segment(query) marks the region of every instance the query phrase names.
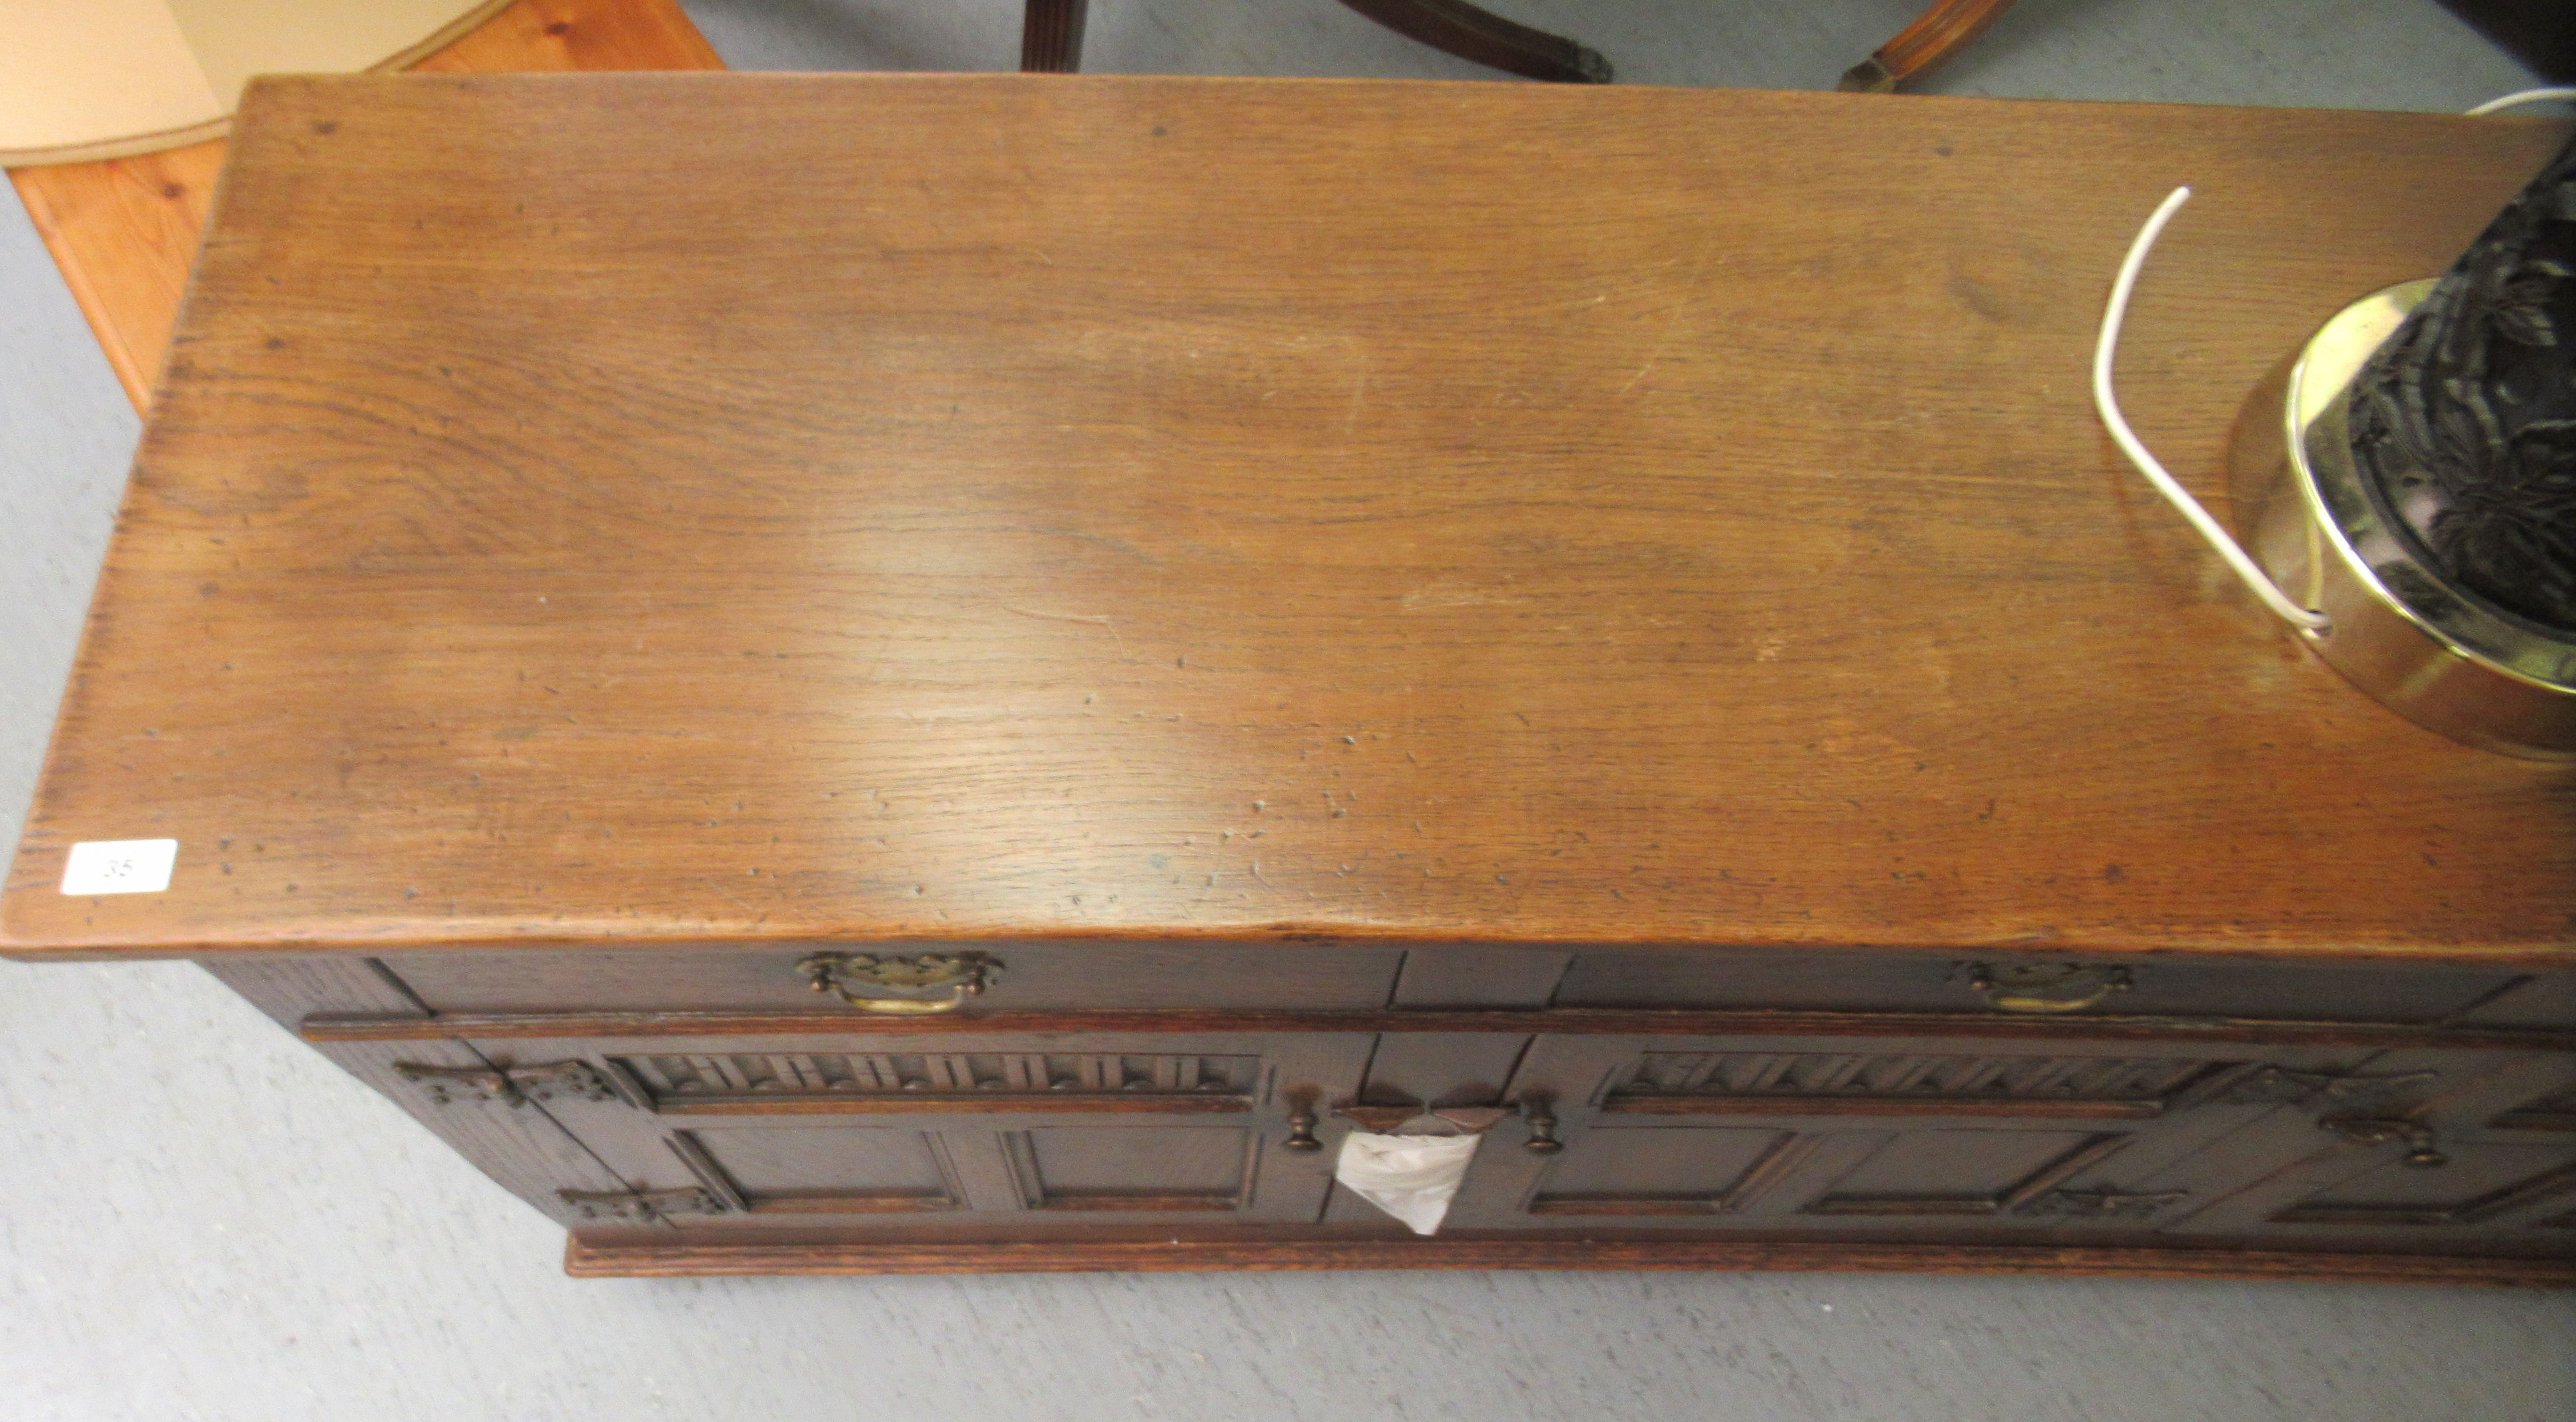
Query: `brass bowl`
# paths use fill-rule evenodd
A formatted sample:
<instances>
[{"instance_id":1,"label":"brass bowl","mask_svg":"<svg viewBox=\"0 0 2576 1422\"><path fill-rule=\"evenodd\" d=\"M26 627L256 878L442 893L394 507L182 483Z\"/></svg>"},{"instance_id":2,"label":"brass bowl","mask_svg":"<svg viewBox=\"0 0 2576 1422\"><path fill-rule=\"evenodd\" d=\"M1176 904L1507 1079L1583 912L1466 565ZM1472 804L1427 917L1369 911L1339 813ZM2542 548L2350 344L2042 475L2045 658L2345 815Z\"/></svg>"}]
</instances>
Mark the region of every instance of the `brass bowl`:
<instances>
[{"instance_id":1,"label":"brass bowl","mask_svg":"<svg viewBox=\"0 0 2576 1422\"><path fill-rule=\"evenodd\" d=\"M2392 286L2361 299L2328 320L2294 358L2256 390L2239 422L2230 461L2237 526L2253 557L2291 599L2327 615L2329 627L2298 633L2326 663L2367 694L2420 726L2482 749L2530 759L2576 762L2576 641L2455 585L2420 558L2414 540L2382 509L2353 460L2347 430L2347 394L2370 357L2435 285L2429 278Z\"/></svg>"}]
</instances>

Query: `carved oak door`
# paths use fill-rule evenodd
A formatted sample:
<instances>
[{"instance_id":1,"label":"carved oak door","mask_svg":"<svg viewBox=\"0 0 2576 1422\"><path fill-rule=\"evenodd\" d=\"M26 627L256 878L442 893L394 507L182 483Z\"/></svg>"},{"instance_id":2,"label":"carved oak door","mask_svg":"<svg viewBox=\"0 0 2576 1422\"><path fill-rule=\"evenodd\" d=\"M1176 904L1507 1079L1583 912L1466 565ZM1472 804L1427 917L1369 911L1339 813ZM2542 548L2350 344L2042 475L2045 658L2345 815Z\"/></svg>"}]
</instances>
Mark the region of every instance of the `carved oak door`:
<instances>
[{"instance_id":1,"label":"carved oak door","mask_svg":"<svg viewBox=\"0 0 2576 1422\"><path fill-rule=\"evenodd\" d=\"M2379 1083L2265 1127L2296 1142L2291 1160L2207 1214L2207 1226L2320 1245L2501 1248L2547 1254L2576 1250L2576 1054L2420 1050L2388 1052L2368 1062L2366 1076Z\"/></svg>"},{"instance_id":2,"label":"carved oak door","mask_svg":"<svg viewBox=\"0 0 2576 1422\"><path fill-rule=\"evenodd\" d=\"M2251 1156L2234 1144L2249 1128L2346 1071L2367 1053L2191 1044L1931 1038L1657 1038L1542 1036L1532 1043L1507 1091L1525 1118L1493 1132L1450 1215L1451 1228L1575 1227L1611 1216L1624 1228L1819 1230L1976 1237L2061 1229L2090 1232L2170 1229L2295 1156L2295 1145L2253 1136Z\"/></svg>"},{"instance_id":3,"label":"carved oak door","mask_svg":"<svg viewBox=\"0 0 2576 1422\"><path fill-rule=\"evenodd\" d=\"M481 1042L473 1045L548 1096L543 1104L626 1188L560 1191L575 1212L598 1222L708 1224L1007 1225L1117 1221L1146 1225L1220 1221L1311 1222L1321 1215L1331 1168L1323 1152L1289 1150L1313 1101L1354 1091L1371 1049L1368 1034L992 1037L914 1035Z\"/></svg>"}]
</instances>

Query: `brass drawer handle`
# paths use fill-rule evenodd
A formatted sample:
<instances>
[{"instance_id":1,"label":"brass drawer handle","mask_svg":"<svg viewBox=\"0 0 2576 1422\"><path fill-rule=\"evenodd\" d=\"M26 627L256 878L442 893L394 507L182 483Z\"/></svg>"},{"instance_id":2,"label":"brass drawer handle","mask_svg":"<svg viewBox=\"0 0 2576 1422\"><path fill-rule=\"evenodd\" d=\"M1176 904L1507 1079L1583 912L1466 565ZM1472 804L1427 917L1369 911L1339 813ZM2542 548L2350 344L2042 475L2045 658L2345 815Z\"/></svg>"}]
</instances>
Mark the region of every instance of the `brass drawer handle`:
<instances>
[{"instance_id":1,"label":"brass drawer handle","mask_svg":"<svg viewBox=\"0 0 2576 1422\"><path fill-rule=\"evenodd\" d=\"M804 959L798 965L815 993L832 993L851 1006L873 1013L917 1015L953 1011L984 991L1001 974L1003 964L980 953L924 954L901 957L822 953ZM945 997L908 996L944 990ZM896 995L861 994L862 987Z\"/></svg>"},{"instance_id":2,"label":"brass drawer handle","mask_svg":"<svg viewBox=\"0 0 2576 1422\"><path fill-rule=\"evenodd\" d=\"M2095 1007L2114 994L2129 991L2133 985L2129 970L2123 966L2055 963L1991 965L1983 963L1963 963L1958 969L1970 988L1982 996L1991 1007L2004 1012L2039 1014L2072 1013Z\"/></svg>"}]
</instances>

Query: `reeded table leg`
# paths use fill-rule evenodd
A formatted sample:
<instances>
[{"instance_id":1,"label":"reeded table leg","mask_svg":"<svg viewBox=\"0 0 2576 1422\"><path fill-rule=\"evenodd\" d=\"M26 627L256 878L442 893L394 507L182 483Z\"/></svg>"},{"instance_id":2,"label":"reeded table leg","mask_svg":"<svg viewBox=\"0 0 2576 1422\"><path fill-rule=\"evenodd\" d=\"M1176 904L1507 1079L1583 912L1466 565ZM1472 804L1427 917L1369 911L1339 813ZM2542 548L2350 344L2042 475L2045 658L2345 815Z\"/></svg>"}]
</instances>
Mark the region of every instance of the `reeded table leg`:
<instances>
[{"instance_id":1,"label":"reeded table leg","mask_svg":"<svg viewBox=\"0 0 2576 1422\"><path fill-rule=\"evenodd\" d=\"M1572 40L1519 25L1459 0L1342 0L1350 8L1387 27L1434 48L1503 71L1552 82L1607 83L1613 79L1612 64L1601 54Z\"/></svg>"},{"instance_id":2,"label":"reeded table leg","mask_svg":"<svg viewBox=\"0 0 2576 1422\"><path fill-rule=\"evenodd\" d=\"M1845 92L1890 92L1944 64L2011 8L2014 0L1935 0L1934 4L1894 38L1844 75L1837 86Z\"/></svg>"},{"instance_id":3,"label":"reeded table leg","mask_svg":"<svg viewBox=\"0 0 2576 1422\"><path fill-rule=\"evenodd\" d=\"M1073 73L1079 70L1089 0L1027 0L1024 13L1021 71L1037 73Z\"/></svg>"}]
</instances>

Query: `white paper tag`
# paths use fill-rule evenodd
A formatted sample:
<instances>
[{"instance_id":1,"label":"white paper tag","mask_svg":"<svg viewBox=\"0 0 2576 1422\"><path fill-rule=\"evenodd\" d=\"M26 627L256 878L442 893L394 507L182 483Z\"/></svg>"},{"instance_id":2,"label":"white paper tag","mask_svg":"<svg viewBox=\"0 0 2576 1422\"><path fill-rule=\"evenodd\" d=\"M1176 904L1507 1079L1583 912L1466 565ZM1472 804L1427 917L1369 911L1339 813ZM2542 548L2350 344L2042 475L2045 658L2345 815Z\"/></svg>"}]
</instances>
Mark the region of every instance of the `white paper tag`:
<instances>
[{"instance_id":1,"label":"white paper tag","mask_svg":"<svg viewBox=\"0 0 2576 1422\"><path fill-rule=\"evenodd\" d=\"M179 842L173 838L142 840L81 842L73 844L67 857L61 891L65 895L85 896L166 891L171 881Z\"/></svg>"},{"instance_id":2,"label":"white paper tag","mask_svg":"<svg viewBox=\"0 0 2576 1422\"><path fill-rule=\"evenodd\" d=\"M1445 1137L1405 1136L1356 1131L1347 1134L1335 1168L1335 1180L1422 1236L1437 1232L1462 1181L1482 1135Z\"/></svg>"}]
</instances>

